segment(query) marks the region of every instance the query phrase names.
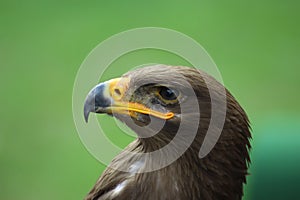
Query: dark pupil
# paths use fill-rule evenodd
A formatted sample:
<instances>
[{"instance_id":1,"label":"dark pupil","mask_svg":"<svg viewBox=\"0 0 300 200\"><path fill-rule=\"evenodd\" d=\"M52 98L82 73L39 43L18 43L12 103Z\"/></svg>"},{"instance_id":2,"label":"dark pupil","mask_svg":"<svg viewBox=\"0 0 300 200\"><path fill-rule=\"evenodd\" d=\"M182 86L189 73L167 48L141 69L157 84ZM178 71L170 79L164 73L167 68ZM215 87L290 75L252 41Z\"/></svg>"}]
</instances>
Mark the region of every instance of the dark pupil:
<instances>
[{"instance_id":1,"label":"dark pupil","mask_svg":"<svg viewBox=\"0 0 300 200\"><path fill-rule=\"evenodd\" d=\"M177 97L174 91L168 88L162 88L160 92L161 97L167 100L175 100Z\"/></svg>"}]
</instances>

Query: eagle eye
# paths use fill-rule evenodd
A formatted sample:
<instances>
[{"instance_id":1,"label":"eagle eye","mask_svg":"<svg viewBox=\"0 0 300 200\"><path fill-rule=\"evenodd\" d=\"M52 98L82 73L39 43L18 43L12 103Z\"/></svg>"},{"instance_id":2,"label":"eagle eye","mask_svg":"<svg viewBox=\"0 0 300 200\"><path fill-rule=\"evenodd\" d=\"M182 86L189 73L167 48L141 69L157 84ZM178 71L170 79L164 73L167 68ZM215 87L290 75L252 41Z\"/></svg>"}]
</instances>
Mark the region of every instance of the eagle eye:
<instances>
[{"instance_id":1,"label":"eagle eye","mask_svg":"<svg viewBox=\"0 0 300 200\"><path fill-rule=\"evenodd\" d=\"M172 101L177 100L178 94L179 93L175 90L165 87L161 87L159 93L160 96L165 100Z\"/></svg>"}]
</instances>

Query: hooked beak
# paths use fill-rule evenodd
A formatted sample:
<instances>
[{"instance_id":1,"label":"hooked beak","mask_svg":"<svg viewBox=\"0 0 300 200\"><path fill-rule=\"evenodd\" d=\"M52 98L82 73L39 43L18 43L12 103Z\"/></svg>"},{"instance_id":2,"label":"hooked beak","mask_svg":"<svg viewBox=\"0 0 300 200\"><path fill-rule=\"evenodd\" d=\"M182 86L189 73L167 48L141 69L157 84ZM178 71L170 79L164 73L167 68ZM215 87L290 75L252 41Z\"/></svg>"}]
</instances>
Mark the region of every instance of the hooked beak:
<instances>
[{"instance_id":1,"label":"hooked beak","mask_svg":"<svg viewBox=\"0 0 300 200\"><path fill-rule=\"evenodd\" d=\"M127 91L130 80L129 78L116 78L99 84L94 87L88 94L85 101L84 106L84 118L87 123L90 112L111 114L115 113L128 115L133 117L137 117L135 113L139 113L151 115L163 119L170 119L175 115L172 112L164 113L157 111L148 108L142 104L134 102L130 102L122 101L122 99Z\"/></svg>"}]
</instances>

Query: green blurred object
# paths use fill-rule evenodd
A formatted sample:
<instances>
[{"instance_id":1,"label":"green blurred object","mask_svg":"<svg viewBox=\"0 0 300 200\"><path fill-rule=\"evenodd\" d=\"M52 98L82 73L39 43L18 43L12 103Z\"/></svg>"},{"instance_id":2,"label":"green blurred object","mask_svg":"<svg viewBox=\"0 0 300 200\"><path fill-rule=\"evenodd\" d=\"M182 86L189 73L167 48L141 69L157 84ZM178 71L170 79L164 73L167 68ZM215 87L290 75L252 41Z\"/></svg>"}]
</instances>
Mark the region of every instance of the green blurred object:
<instances>
[{"instance_id":1,"label":"green blurred object","mask_svg":"<svg viewBox=\"0 0 300 200\"><path fill-rule=\"evenodd\" d=\"M252 164L250 172L252 174L249 178L250 192L251 199L270 199L274 200L289 199L299 199L300 164L299 147L300 135L300 118L296 116L290 118L286 118L278 117L279 118L270 117L271 120L266 121L261 129L256 131L255 144L252 153Z\"/></svg>"},{"instance_id":2,"label":"green blurred object","mask_svg":"<svg viewBox=\"0 0 300 200\"><path fill-rule=\"evenodd\" d=\"M216 1L149 1L111 2L106 1L70 3L66 1L0 1L0 87L1 95L0 154L0 199L7 200L20 199L27 200L42 199L46 200L59 199L82 199L92 186L105 167L99 163L89 154L81 143L72 119L72 93L74 80L81 63L90 51L99 43L114 34L136 27L154 26L174 29L190 36L204 46L216 63L223 76L224 82L248 113L253 127L253 146L251 176L245 189L246 199L274 199L284 193L286 198L295 196L300 188L299 175L299 123L300 109L299 76L300 28L299 24L300 14L300 2L294 1ZM127 56L122 57L112 64L115 70L108 71L102 79L119 76L129 68L143 63L156 62L175 65L187 63L178 57L162 51L149 50L134 52ZM133 139L118 131L115 136L108 136L121 148ZM115 122L110 118L98 118L105 121L112 127ZM275 120L266 121L270 118Z\"/></svg>"}]
</instances>

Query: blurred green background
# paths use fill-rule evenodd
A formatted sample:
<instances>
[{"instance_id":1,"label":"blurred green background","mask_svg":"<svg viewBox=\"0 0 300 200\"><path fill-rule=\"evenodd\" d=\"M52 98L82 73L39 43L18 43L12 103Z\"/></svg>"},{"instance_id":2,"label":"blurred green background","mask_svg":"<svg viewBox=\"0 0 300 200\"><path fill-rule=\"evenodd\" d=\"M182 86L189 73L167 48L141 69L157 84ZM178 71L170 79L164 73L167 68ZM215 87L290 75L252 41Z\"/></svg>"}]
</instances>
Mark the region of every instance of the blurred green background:
<instances>
[{"instance_id":1,"label":"blurred green background","mask_svg":"<svg viewBox=\"0 0 300 200\"><path fill-rule=\"evenodd\" d=\"M114 34L136 27L154 26L174 29L190 36L203 45L215 61L221 72L226 86L231 91L248 113L252 124L253 136L252 166L245 190L246 195L244 199L296 199L300 186L300 105L300 95L299 91L300 81L300 25L300 1L257 1L220 1L156 1L53 1L7 1L0 0L0 89L1 93L0 148L0 199L7 200L21 199L25 200L82 199L92 186L105 167L92 157L81 143L72 119L72 94L73 84L77 71L87 54L99 43ZM120 75L132 66L146 62L158 62L175 65L184 62L175 56L167 53L149 50L122 57L114 63L116 70L105 75L108 78ZM132 139L117 132L111 138L122 148ZM99 119L104 120L111 124L115 122L110 118L104 116Z\"/></svg>"}]
</instances>

